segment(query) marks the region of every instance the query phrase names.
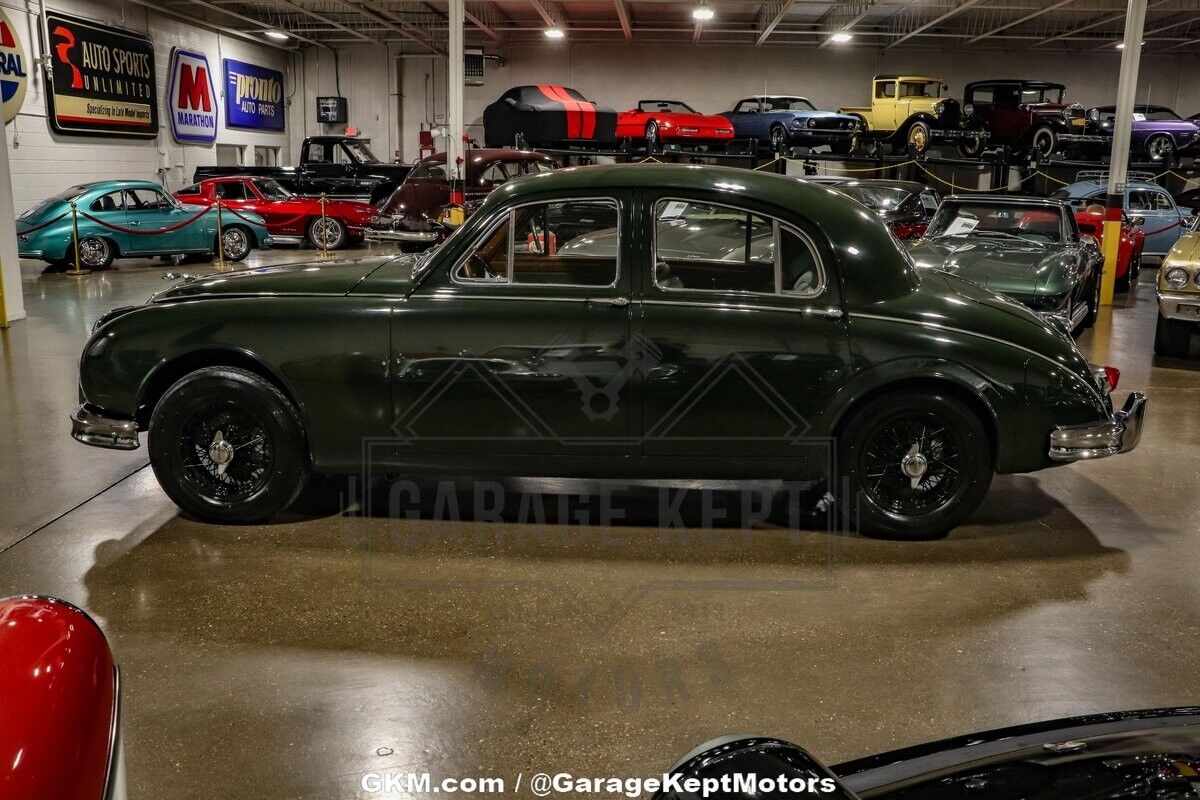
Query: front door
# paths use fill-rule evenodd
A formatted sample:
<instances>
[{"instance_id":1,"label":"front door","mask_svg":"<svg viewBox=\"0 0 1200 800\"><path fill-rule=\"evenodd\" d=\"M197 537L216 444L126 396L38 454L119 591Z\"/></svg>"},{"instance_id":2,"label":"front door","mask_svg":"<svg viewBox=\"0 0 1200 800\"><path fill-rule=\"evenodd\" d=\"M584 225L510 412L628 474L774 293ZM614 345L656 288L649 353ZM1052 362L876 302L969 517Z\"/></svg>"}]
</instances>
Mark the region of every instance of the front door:
<instances>
[{"instance_id":1,"label":"front door","mask_svg":"<svg viewBox=\"0 0 1200 800\"><path fill-rule=\"evenodd\" d=\"M1143 228L1146 235L1144 253L1163 254L1169 251L1182 232L1184 217L1166 192L1151 188L1128 189L1127 198L1128 213L1132 216L1140 216L1144 218Z\"/></svg>"},{"instance_id":2,"label":"front door","mask_svg":"<svg viewBox=\"0 0 1200 800\"><path fill-rule=\"evenodd\" d=\"M209 237L206 218L198 219L186 225L182 224L197 213L197 209L184 209L162 190L151 188L133 188L124 191L125 225L130 232L126 234L122 252L129 254L137 253L156 254L203 250Z\"/></svg>"},{"instance_id":3,"label":"front door","mask_svg":"<svg viewBox=\"0 0 1200 800\"><path fill-rule=\"evenodd\" d=\"M568 456L628 457L636 452L634 424L635 355L631 340L630 272L625 255L630 216L627 202L616 196L564 199L516 207L489 219L479 235L458 251L452 263L443 263L393 314L393 388L396 431L401 452L450 454L463 457Z\"/></svg>"},{"instance_id":4,"label":"front door","mask_svg":"<svg viewBox=\"0 0 1200 800\"><path fill-rule=\"evenodd\" d=\"M833 256L816 229L793 220L774 219L751 208L734 207L698 195L661 197L651 205L655 270L642 292L642 338L646 356L643 453L652 458L695 458L707 466L775 458L822 464L829 460L829 440L812 438L813 425L848 375L848 343L836 282L827 267Z\"/></svg>"}]
</instances>

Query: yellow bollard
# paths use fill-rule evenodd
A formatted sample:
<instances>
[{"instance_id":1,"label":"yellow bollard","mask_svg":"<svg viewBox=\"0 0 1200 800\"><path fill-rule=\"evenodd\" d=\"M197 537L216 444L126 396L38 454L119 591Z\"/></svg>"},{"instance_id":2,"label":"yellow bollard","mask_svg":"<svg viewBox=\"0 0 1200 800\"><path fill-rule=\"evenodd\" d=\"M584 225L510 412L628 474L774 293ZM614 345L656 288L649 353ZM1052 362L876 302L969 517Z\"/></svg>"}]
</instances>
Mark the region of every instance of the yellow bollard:
<instances>
[{"instance_id":1,"label":"yellow bollard","mask_svg":"<svg viewBox=\"0 0 1200 800\"><path fill-rule=\"evenodd\" d=\"M78 217L76 201L71 201L70 207L72 218L73 234L74 264L72 269L65 271L64 274L74 276L82 276L90 273L90 269L83 269L81 265L79 247Z\"/></svg>"},{"instance_id":2,"label":"yellow bollard","mask_svg":"<svg viewBox=\"0 0 1200 800\"><path fill-rule=\"evenodd\" d=\"M1102 244L1104 257L1103 270L1101 278L1100 305L1112 305L1114 297L1118 255L1120 245L1122 222L1120 216L1116 220L1106 218L1112 216L1106 212L1106 217L1103 223Z\"/></svg>"},{"instance_id":3,"label":"yellow bollard","mask_svg":"<svg viewBox=\"0 0 1200 800\"><path fill-rule=\"evenodd\" d=\"M224 269L226 266L223 256L223 230L221 202L218 198L215 203L217 211L217 231L216 240L217 244L216 251L217 259L211 263L219 269Z\"/></svg>"}]
</instances>

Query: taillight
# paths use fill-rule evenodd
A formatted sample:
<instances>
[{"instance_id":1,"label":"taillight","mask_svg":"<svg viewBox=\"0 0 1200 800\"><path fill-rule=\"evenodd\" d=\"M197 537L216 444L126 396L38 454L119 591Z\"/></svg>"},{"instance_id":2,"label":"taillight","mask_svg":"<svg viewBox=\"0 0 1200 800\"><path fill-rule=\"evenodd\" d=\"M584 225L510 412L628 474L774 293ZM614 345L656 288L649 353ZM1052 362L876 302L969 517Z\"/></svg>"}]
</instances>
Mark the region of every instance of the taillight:
<instances>
[{"instance_id":1,"label":"taillight","mask_svg":"<svg viewBox=\"0 0 1200 800\"><path fill-rule=\"evenodd\" d=\"M1117 388L1120 376L1120 370L1113 366L1090 364L1092 374L1097 382L1100 384L1104 394L1108 394Z\"/></svg>"},{"instance_id":2,"label":"taillight","mask_svg":"<svg viewBox=\"0 0 1200 800\"><path fill-rule=\"evenodd\" d=\"M1120 371L1117 367L1107 366L1102 367L1105 371L1110 391L1115 390L1118 385L1120 377Z\"/></svg>"}]
</instances>

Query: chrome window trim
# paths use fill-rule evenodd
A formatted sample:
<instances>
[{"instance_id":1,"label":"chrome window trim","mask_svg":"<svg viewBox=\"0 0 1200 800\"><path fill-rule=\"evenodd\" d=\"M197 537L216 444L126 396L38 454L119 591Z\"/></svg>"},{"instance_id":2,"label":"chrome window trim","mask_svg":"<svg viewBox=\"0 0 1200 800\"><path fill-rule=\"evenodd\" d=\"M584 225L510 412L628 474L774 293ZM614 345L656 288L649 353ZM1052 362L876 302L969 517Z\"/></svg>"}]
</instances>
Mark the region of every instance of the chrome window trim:
<instances>
[{"instance_id":1,"label":"chrome window trim","mask_svg":"<svg viewBox=\"0 0 1200 800\"><path fill-rule=\"evenodd\" d=\"M652 285L660 291L669 293L688 292L699 292L737 297L783 297L799 299L814 299L823 295L829 287L824 263L812 238L794 226L771 215L726 203L674 196L663 196L656 199L652 207L651 253L653 266L651 271ZM660 205L669 202L700 203L732 209L750 215L756 215L771 222L774 252L773 269L775 280L775 291L770 293L728 289L678 288L665 287L657 281L657 265L659 261L657 247L658 211ZM812 254L818 277L817 285L811 290L803 292L782 289L781 235L783 228L799 237Z\"/></svg>"},{"instance_id":2,"label":"chrome window trim","mask_svg":"<svg viewBox=\"0 0 1200 800\"><path fill-rule=\"evenodd\" d=\"M566 197L550 200L529 201L498 210L496 216L488 222L483 234L474 240L449 270L450 282L455 285L470 287L543 287L596 290L615 289L619 285L622 272L621 253L623 240L622 205L617 196L594 196ZM604 285L549 283L514 283L513 278L513 264L515 249L515 211L522 208L555 203L598 201L610 203L617 209L617 234L618 238L614 277L611 283ZM461 267L478 248L482 242L495 233L501 224L507 224L509 228L506 260L507 264L506 278L503 282L484 279L461 279L457 275Z\"/></svg>"}]
</instances>

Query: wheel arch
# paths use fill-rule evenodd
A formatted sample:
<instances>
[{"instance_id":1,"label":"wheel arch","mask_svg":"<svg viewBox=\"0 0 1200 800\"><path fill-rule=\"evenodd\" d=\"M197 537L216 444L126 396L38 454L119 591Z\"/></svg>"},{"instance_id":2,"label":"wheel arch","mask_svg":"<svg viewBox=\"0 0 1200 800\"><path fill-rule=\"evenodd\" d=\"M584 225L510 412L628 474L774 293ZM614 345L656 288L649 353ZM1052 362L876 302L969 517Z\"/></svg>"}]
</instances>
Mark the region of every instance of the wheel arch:
<instances>
[{"instance_id":1,"label":"wheel arch","mask_svg":"<svg viewBox=\"0 0 1200 800\"><path fill-rule=\"evenodd\" d=\"M304 407L294 390L283 376L269 366L265 360L247 350L230 346L205 346L173 355L161 361L143 380L138 390L134 416L139 430L145 430L155 407L169 388L183 377L197 370L212 367L228 367L241 369L254 374L276 387L300 410L301 418L305 417Z\"/></svg>"}]
</instances>

